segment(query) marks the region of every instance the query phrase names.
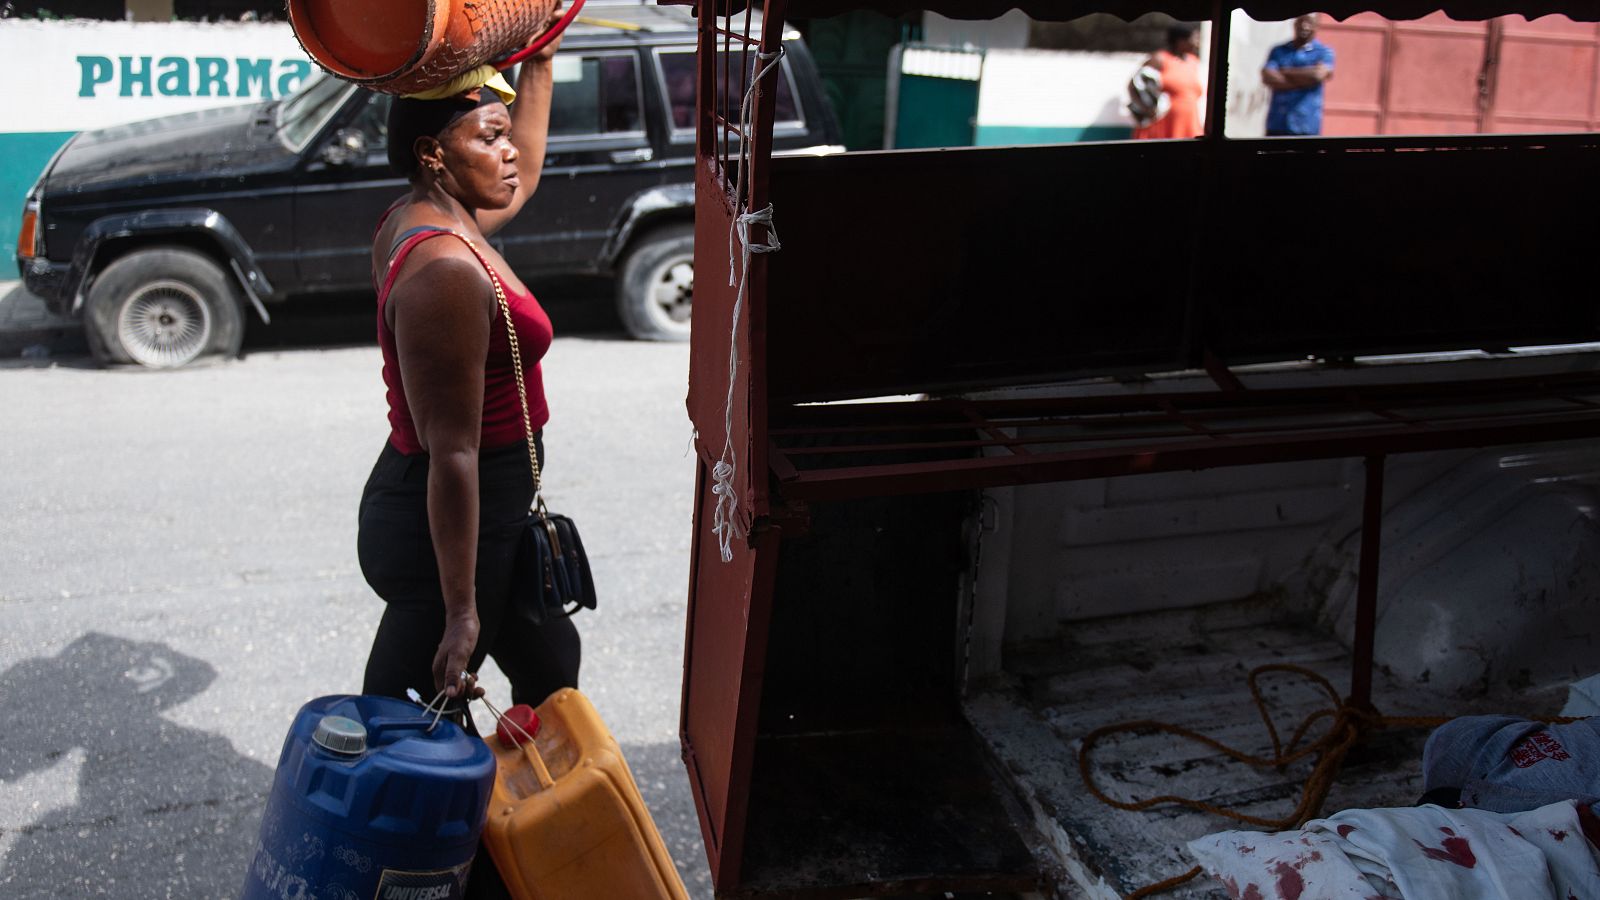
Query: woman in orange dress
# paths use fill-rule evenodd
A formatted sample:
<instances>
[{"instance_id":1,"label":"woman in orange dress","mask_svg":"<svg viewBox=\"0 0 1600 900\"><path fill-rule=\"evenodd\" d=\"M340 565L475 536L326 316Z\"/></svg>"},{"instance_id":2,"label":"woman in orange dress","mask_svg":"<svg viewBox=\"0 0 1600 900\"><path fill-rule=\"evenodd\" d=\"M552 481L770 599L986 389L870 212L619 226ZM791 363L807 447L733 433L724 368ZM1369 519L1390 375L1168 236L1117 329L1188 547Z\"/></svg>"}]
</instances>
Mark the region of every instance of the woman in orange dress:
<instances>
[{"instance_id":1,"label":"woman in orange dress","mask_svg":"<svg viewBox=\"0 0 1600 900\"><path fill-rule=\"evenodd\" d=\"M1203 135L1201 102L1204 92L1199 54L1198 28L1188 24L1178 24L1168 30L1168 48L1156 52L1144 65L1161 72L1162 91L1170 101L1170 108L1165 115L1146 126L1136 127L1132 137L1139 139L1193 138Z\"/></svg>"}]
</instances>

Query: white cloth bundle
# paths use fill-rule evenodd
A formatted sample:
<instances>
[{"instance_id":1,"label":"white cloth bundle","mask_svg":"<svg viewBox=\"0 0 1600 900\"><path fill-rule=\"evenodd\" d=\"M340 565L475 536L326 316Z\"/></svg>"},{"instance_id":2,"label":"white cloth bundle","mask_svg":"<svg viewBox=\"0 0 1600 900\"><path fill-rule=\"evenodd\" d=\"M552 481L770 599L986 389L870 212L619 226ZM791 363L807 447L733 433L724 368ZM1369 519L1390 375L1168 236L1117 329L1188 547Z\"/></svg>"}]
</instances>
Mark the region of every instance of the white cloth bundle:
<instances>
[{"instance_id":1,"label":"white cloth bundle","mask_svg":"<svg viewBox=\"0 0 1600 900\"><path fill-rule=\"evenodd\" d=\"M1562 801L1527 812L1509 814L1431 806L1346 810L1328 818L1310 821L1302 830L1273 833L1226 831L1192 841L1187 845L1198 861L1237 900L1493 900L1595 900L1600 897L1600 856L1582 831L1576 804Z\"/></svg>"}]
</instances>

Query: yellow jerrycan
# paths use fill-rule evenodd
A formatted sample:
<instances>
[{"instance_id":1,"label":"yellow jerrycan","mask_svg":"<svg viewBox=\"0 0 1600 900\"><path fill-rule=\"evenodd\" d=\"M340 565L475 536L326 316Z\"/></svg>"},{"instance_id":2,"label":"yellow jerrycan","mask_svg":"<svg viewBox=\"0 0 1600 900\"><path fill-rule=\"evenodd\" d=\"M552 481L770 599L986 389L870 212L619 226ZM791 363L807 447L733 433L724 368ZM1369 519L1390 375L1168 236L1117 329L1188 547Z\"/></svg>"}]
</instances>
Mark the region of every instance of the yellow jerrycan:
<instances>
[{"instance_id":1,"label":"yellow jerrycan","mask_svg":"<svg viewBox=\"0 0 1600 900\"><path fill-rule=\"evenodd\" d=\"M574 689L561 689L534 709L519 705L500 715L496 733L485 738L498 763L483 839L510 894L517 900L592 900L610 898L687 900L687 893L616 742L588 699Z\"/></svg>"}]
</instances>

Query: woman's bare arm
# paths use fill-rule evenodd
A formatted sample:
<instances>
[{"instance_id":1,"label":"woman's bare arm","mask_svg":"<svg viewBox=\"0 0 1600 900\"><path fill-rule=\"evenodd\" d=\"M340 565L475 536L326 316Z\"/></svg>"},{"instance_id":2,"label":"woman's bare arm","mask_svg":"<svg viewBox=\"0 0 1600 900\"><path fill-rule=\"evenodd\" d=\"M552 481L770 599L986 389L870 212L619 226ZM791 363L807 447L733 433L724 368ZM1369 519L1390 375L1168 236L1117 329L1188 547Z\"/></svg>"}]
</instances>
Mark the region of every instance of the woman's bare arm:
<instances>
[{"instance_id":1,"label":"woman's bare arm","mask_svg":"<svg viewBox=\"0 0 1600 900\"><path fill-rule=\"evenodd\" d=\"M413 249L405 277L394 286L386 302L394 311L394 328L400 371L407 401L423 450L428 453L427 515L439 569L446 616L445 634L432 665L436 689L455 697L463 689L459 679L476 647L479 629L474 592L479 509L478 458L482 421L483 373L495 300L481 265L453 240L438 237Z\"/></svg>"}]
</instances>

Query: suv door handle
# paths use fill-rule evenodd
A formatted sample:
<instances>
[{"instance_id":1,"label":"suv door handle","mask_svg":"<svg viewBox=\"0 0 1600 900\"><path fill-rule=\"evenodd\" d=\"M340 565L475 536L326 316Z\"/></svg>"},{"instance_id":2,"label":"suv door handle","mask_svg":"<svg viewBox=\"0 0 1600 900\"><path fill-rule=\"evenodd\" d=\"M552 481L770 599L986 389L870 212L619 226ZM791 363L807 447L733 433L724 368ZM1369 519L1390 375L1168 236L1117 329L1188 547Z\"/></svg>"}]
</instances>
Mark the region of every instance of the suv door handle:
<instances>
[{"instance_id":1,"label":"suv door handle","mask_svg":"<svg viewBox=\"0 0 1600 900\"><path fill-rule=\"evenodd\" d=\"M613 162L620 164L649 162L653 157L653 150L648 147L612 151L610 157Z\"/></svg>"}]
</instances>

